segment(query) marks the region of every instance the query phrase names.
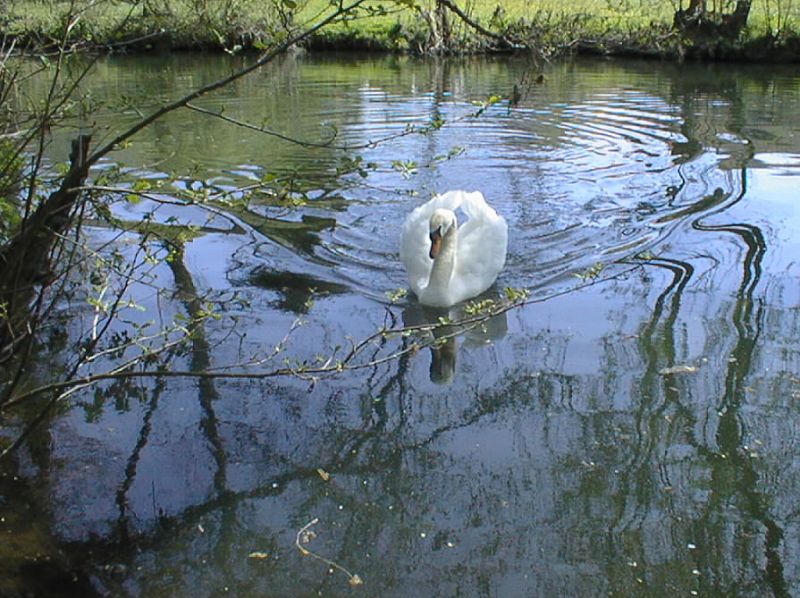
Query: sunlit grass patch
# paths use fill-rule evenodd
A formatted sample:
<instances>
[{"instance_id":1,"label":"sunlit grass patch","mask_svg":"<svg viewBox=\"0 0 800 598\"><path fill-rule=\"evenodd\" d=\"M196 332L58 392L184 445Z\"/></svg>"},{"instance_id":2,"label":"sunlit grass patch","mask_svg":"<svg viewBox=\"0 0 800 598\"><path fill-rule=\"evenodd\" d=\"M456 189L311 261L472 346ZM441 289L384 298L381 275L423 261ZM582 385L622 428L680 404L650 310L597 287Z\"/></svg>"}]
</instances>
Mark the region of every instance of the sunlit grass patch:
<instances>
[{"instance_id":1,"label":"sunlit grass patch","mask_svg":"<svg viewBox=\"0 0 800 598\"><path fill-rule=\"evenodd\" d=\"M253 43L271 41L275 33L282 25L273 3L256 0L187 0L151 2L147 11L141 2L49 2L24 0L10 3L7 21L7 33L38 45L44 45L61 40L71 19L69 39L99 45L112 45L129 39L146 38L155 41L160 39L166 47L227 47L242 41Z\"/></svg>"},{"instance_id":2,"label":"sunlit grass patch","mask_svg":"<svg viewBox=\"0 0 800 598\"><path fill-rule=\"evenodd\" d=\"M82 11L72 27L72 39L98 45L122 43L132 40L143 39L166 48L211 47L230 49L242 47L260 47L280 37L286 25L298 28L317 23L335 8L329 0L151 0L146 11L142 2L84 2L74 3ZM558 0L454 0L457 5L475 24L513 39L525 39L526 45L555 47L584 42L601 49L615 45L629 45L662 52L661 41L669 32L679 0L574 0L568 3ZM314 36L313 45L334 48L351 47L422 51L430 44L435 0L403 1L373 0L351 18L329 25ZM6 32L33 45L43 46L61 39L72 3L64 1L18 0L7 4ZM768 39L779 39L800 33L800 0L760 0L753 4L742 42L766 35ZM478 49L488 41L450 12L451 38L459 49ZM733 2L709 2L709 7L731 12Z\"/></svg>"}]
</instances>

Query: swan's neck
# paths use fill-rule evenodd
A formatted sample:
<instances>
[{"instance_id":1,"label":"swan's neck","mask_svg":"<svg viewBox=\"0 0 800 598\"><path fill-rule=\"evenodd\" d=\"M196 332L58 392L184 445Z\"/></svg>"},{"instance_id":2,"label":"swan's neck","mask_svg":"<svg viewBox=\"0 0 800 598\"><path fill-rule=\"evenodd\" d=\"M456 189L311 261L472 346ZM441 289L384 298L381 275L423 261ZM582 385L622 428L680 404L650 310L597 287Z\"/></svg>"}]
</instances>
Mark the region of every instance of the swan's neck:
<instances>
[{"instance_id":1,"label":"swan's neck","mask_svg":"<svg viewBox=\"0 0 800 598\"><path fill-rule=\"evenodd\" d=\"M443 237L440 251L433 264L428 284L428 289L437 289L446 290L448 286L454 270L456 262L457 230L454 225Z\"/></svg>"}]
</instances>

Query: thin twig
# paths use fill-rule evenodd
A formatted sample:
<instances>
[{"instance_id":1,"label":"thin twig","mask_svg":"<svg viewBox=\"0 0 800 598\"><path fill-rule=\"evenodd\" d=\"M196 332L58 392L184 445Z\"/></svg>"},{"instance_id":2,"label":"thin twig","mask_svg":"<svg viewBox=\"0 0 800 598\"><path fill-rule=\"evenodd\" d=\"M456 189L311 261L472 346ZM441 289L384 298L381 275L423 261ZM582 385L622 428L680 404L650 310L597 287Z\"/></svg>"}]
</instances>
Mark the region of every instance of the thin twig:
<instances>
[{"instance_id":1,"label":"thin twig","mask_svg":"<svg viewBox=\"0 0 800 598\"><path fill-rule=\"evenodd\" d=\"M331 14L320 21L313 26L287 38L265 53L256 61L252 64L235 72L228 76L198 88L186 95L163 106L118 135L91 155L87 160L88 165L92 165L112 151L120 144L166 114L183 107L197 98L228 85L270 62L293 46L304 40L317 31L323 28L343 15L353 11L367 0L356 0L347 6L341 5Z\"/></svg>"},{"instance_id":2,"label":"thin twig","mask_svg":"<svg viewBox=\"0 0 800 598\"><path fill-rule=\"evenodd\" d=\"M484 36L495 40L501 44L501 47L510 48L515 45L504 36L493 32L480 25L478 22L473 20L454 3L449 0L436 0L439 2L458 16L461 20Z\"/></svg>"},{"instance_id":3,"label":"thin twig","mask_svg":"<svg viewBox=\"0 0 800 598\"><path fill-rule=\"evenodd\" d=\"M328 141L320 142L315 142L305 141L290 137L269 129L263 126L256 125L227 116L223 111L214 111L206 109L191 103L187 102L185 107L199 113L217 118L240 127L247 128L286 141L305 147L326 148L331 147L333 142L337 138L338 131L334 130L334 133Z\"/></svg>"},{"instance_id":4,"label":"thin twig","mask_svg":"<svg viewBox=\"0 0 800 598\"><path fill-rule=\"evenodd\" d=\"M311 551L300 544L307 543L315 536L314 532L310 531L311 527L319 522L319 518L315 518L301 528L296 535L296 546L302 555L311 557L321 561L331 567L338 569L348 576L350 584L354 586L362 585L363 581L359 575L353 574L341 565L333 561Z\"/></svg>"},{"instance_id":5,"label":"thin twig","mask_svg":"<svg viewBox=\"0 0 800 598\"><path fill-rule=\"evenodd\" d=\"M470 118L477 118L482 114L483 110L469 112L450 121L446 121L436 125L414 126L408 126L400 132L386 135L377 139L351 144L333 144L334 140L338 137L338 130L334 129L334 133L329 140L321 142L311 142L298 139L278 133L263 126L257 125L228 116L222 110L218 111L209 110L187 102L185 107L203 114L217 118L234 125L278 138L285 141L305 147L325 148L346 151L352 151L366 149L373 149L385 143L415 134L424 135L450 124L456 124Z\"/></svg>"}]
</instances>

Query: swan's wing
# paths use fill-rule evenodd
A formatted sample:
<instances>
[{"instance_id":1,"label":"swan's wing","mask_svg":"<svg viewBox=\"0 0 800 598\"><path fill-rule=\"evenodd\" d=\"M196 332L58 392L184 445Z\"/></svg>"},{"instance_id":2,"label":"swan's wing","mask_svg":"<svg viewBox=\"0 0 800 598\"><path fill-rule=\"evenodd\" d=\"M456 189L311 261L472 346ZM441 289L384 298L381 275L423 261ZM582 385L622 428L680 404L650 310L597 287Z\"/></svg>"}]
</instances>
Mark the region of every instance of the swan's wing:
<instances>
[{"instance_id":1,"label":"swan's wing","mask_svg":"<svg viewBox=\"0 0 800 598\"><path fill-rule=\"evenodd\" d=\"M493 223L499 218L503 220L491 206L486 202L482 193L478 191L469 193L462 191L460 206L462 212L468 216L468 220L459 228L459 236L469 235L474 228L485 225L487 223Z\"/></svg>"},{"instance_id":2,"label":"swan's wing","mask_svg":"<svg viewBox=\"0 0 800 598\"><path fill-rule=\"evenodd\" d=\"M453 279L460 281L458 294L462 296L462 300L472 297L486 290L496 279L505 264L507 251L508 231L505 219L486 203L481 193L464 193L461 209L470 217L459 229L456 271Z\"/></svg>"},{"instance_id":3,"label":"swan's wing","mask_svg":"<svg viewBox=\"0 0 800 598\"><path fill-rule=\"evenodd\" d=\"M402 229L400 247L400 257L405 267L409 279L409 283L414 293L419 296L422 290L427 284L432 266L432 261L424 250L430 243L428 236L428 219L423 220L417 212L418 208L407 217Z\"/></svg>"},{"instance_id":4,"label":"swan's wing","mask_svg":"<svg viewBox=\"0 0 800 598\"><path fill-rule=\"evenodd\" d=\"M434 196L431 200L414 209L407 217L402 227L400 243L400 257L407 271L411 288L418 296L427 285L433 262L429 256L430 243L429 234L429 225L430 217L436 209L443 208L455 211L461 204L465 193L461 191L450 191L443 194Z\"/></svg>"},{"instance_id":5,"label":"swan's wing","mask_svg":"<svg viewBox=\"0 0 800 598\"><path fill-rule=\"evenodd\" d=\"M452 211L455 211L462 206L465 200L470 194L464 191L458 190L452 190L442 194L436 195L424 205L430 207L429 217L436 209L448 209Z\"/></svg>"}]
</instances>

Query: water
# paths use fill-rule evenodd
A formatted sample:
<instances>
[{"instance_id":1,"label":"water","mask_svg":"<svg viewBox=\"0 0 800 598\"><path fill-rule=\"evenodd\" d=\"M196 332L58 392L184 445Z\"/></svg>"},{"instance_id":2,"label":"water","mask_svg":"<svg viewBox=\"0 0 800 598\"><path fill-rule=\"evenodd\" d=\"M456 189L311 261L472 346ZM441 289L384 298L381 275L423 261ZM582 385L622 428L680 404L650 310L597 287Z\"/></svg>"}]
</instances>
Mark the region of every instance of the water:
<instances>
[{"instance_id":1,"label":"water","mask_svg":"<svg viewBox=\"0 0 800 598\"><path fill-rule=\"evenodd\" d=\"M148 202L115 204L114 214L131 223L149 212L153 221L201 226L178 265L151 266L152 286L135 285L131 294L147 311L125 310L127 319L167 321L190 306L174 289L216 300L222 317L205 325L201 341L171 362L175 370L236 364L269 354L301 317L270 369L291 360L337 357L388 321L410 324L430 318L409 298L393 305L386 295L407 284L396 250L404 215L436 191L478 188L509 223L509 260L496 286L530 288L533 302L447 344L312 383L304 379L130 381L79 393L19 453L23 477L44 506L50 532L101 593L140 596L337 596L360 592L370 596L794 595L800 592L796 498L800 476L796 455L800 389L798 298L800 223L800 79L793 68L579 60L547 65L543 76L523 59L420 60L400 57L292 56L198 102L199 107L316 144L337 133L333 147L305 147L187 110L161 120L106 162L154 182L173 174L187 187L235 188L266 177L294 177L295 207L263 193L247 206L219 205L214 211ZM193 87L228 73L240 58L180 55L104 59L85 85L103 102L134 96L143 113ZM138 117L103 104L82 122L110 135ZM297 533L317 518L308 548L365 581L354 591L345 572L297 550ZM124 255L133 256L137 239L95 224L90 230L95 245L111 240ZM93 310L78 300L63 309L73 336L92 325ZM477 117L477 103L494 94L510 97L516 84L520 103L499 102ZM370 145L372 141L444 120L442 129ZM331 176L357 155L368 172ZM50 156L63 161L67 138L54 137ZM56 364L70 361L62 346L51 346Z\"/></svg>"}]
</instances>

